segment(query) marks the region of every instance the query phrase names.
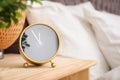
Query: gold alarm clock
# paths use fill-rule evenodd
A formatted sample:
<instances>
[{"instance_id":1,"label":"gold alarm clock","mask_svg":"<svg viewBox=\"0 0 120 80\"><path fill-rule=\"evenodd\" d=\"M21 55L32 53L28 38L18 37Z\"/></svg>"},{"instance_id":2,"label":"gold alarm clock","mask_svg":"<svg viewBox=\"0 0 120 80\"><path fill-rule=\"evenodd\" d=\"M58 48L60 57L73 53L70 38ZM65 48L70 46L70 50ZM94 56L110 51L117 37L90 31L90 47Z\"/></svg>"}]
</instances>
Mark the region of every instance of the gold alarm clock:
<instances>
[{"instance_id":1,"label":"gold alarm clock","mask_svg":"<svg viewBox=\"0 0 120 80\"><path fill-rule=\"evenodd\" d=\"M31 25L24 29L21 35L20 36L19 43L20 53L22 56L26 61L24 64L24 67L28 67L29 66L29 62L30 63L37 65L40 65L45 63L50 62L52 67L55 67L55 63L53 62L52 61L52 60L56 55L58 53L59 47L59 38L57 33L51 26L44 24L35 24Z\"/></svg>"}]
</instances>

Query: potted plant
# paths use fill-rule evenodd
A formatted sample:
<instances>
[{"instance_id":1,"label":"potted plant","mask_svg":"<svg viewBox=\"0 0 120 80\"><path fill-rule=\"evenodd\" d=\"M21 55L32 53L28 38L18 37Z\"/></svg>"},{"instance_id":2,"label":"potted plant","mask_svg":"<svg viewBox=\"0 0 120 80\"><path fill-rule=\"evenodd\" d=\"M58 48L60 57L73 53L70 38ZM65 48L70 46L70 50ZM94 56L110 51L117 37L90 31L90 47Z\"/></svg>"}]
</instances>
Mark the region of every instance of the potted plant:
<instances>
[{"instance_id":1,"label":"potted plant","mask_svg":"<svg viewBox=\"0 0 120 80\"><path fill-rule=\"evenodd\" d=\"M12 45L16 40L19 36L19 35L21 32L22 31L25 19L25 12L26 6L27 8L26 1L24 0L0 0L0 59L2 55L4 50L5 49ZM29 0L31 3L36 2L40 4L41 4L41 0Z\"/></svg>"}]
</instances>

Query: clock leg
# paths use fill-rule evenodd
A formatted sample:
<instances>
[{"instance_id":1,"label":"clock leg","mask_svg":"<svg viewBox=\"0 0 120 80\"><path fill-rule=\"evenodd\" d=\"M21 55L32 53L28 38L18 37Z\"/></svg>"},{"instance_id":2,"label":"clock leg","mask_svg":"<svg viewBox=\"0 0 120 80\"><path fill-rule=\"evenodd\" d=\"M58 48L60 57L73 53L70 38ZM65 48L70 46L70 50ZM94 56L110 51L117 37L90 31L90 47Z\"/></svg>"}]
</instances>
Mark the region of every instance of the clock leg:
<instances>
[{"instance_id":1,"label":"clock leg","mask_svg":"<svg viewBox=\"0 0 120 80\"><path fill-rule=\"evenodd\" d=\"M27 62L23 64L23 67L28 68L29 66L29 64Z\"/></svg>"},{"instance_id":2,"label":"clock leg","mask_svg":"<svg viewBox=\"0 0 120 80\"><path fill-rule=\"evenodd\" d=\"M54 62L50 61L52 69L53 68L57 67L56 66L56 64Z\"/></svg>"}]
</instances>

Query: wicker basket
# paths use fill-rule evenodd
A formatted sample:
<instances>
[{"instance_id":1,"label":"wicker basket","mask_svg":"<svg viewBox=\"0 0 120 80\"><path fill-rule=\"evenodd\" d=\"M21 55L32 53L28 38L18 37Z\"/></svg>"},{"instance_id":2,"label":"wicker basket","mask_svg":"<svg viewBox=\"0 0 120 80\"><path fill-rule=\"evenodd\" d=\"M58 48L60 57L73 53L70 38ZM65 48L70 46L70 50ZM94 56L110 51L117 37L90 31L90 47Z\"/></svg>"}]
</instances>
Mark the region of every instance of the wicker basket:
<instances>
[{"instance_id":1,"label":"wicker basket","mask_svg":"<svg viewBox=\"0 0 120 80\"><path fill-rule=\"evenodd\" d=\"M25 12L23 11L19 11L22 15L23 17L19 19L19 20L18 24L14 24L12 23L10 28L6 29L0 29L0 50L2 50L6 49L12 45L16 40L19 36L23 28L25 19Z\"/></svg>"}]
</instances>

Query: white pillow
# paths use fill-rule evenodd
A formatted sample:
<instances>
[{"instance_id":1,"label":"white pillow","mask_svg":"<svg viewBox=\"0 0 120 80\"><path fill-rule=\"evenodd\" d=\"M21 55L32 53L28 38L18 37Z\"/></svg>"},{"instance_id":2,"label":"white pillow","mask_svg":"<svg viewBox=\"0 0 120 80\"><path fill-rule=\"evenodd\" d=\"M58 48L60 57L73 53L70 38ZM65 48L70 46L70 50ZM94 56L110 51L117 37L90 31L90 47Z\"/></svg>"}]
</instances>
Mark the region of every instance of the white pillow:
<instances>
[{"instance_id":1,"label":"white pillow","mask_svg":"<svg viewBox=\"0 0 120 80\"><path fill-rule=\"evenodd\" d=\"M93 9L89 9L86 7L84 7L84 11L86 18L92 25L93 29L94 29L97 40L103 53L103 54L108 62L111 68L116 68L114 67L120 66L120 16L114 15L109 13L101 12L97 11Z\"/></svg>"},{"instance_id":2,"label":"white pillow","mask_svg":"<svg viewBox=\"0 0 120 80\"><path fill-rule=\"evenodd\" d=\"M46 1L44 1L43 4L43 6L39 7L38 6L33 8L28 8L27 15L27 17L29 24L40 23L46 23L53 26L54 29L59 32L60 40L61 44L59 54L61 55L70 57L80 59L97 60L97 64L96 66L92 68L91 74L95 77L99 76L105 72L109 69L106 62L105 61L99 49L93 34L91 30L88 28L87 27L91 26L85 22L81 22L78 18L72 15L70 10L63 5L58 3ZM88 3L83 4L88 6ZM89 5L91 6L90 2Z\"/></svg>"},{"instance_id":3,"label":"white pillow","mask_svg":"<svg viewBox=\"0 0 120 80\"><path fill-rule=\"evenodd\" d=\"M88 1L88 2L83 3L75 5L70 5L66 6L70 11L74 17L78 18L80 20L85 20L84 17L85 16L83 11L84 7L91 8L89 9L94 9L93 4L92 6L91 2Z\"/></svg>"},{"instance_id":4,"label":"white pillow","mask_svg":"<svg viewBox=\"0 0 120 80\"><path fill-rule=\"evenodd\" d=\"M120 66L104 74L100 77L95 80L120 80Z\"/></svg>"}]
</instances>

